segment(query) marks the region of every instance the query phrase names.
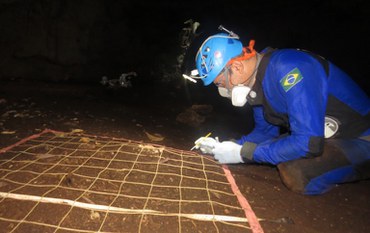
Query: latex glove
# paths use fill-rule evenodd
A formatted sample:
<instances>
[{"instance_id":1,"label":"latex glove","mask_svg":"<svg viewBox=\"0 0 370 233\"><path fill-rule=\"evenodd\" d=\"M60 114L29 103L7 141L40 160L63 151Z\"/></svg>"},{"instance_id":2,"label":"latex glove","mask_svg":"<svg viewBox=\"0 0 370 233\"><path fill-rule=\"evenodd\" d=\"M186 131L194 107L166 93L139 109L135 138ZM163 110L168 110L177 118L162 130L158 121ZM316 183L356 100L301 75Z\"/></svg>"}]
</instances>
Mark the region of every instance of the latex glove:
<instances>
[{"instance_id":1,"label":"latex glove","mask_svg":"<svg viewBox=\"0 0 370 233\"><path fill-rule=\"evenodd\" d=\"M219 145L220 143L217 138L215 139L211 137L201 137L194 142L195 146L192 148L199 149L202 153L209 154L213 154L212 151L218 143Z\"/></svg>"},{"instance_id":2,"label":"latex glove","mask_svg":"<svg viewBox=\"0 0 370 233\"><path fill-rule=\"evenodd\" d=\"M240 153L241 151L242 146L238 144L231 141L224 141L224 142L216 144L213 150L214 158L223 164L229 164L244 163L244 162Z\"/></svg>"}]
</instances>

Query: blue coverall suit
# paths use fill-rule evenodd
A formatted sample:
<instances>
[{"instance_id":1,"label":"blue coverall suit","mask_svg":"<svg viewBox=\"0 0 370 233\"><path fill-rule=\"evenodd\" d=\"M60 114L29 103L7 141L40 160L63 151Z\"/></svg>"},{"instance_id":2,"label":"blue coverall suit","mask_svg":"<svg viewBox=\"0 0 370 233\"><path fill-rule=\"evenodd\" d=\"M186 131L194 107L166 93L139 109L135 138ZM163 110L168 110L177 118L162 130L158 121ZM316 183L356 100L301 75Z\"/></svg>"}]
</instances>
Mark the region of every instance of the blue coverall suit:
<instances>
[{"instance_id":1,"label":"blue coverall suit","mask_svg":"<svg viewBox=\"0 0 370 233\"><path fill-rule=\"evenodd\" d=\"M242 145L242 155L245 160L276 165L281 170L292 168L294 172L285 175L297 176L296 171L303 173L297 175L305 178L297 188L297 181L285 182L292 189L301 193L314 195L323 193L331 189L335 184L362 179L370 178L370 141L359 138L370 135L370 101L366 93L344 72L330 62L310 52L294 49L283 49L277 50L267 49L258 67L256 82L252 88L258 95L248 96L248 103L252 105L254 114L255 126L251 133L241 138L238 143ZM335 119L339 126L338 131L329 139L324 138L325 115ZM285 128L285 134L280 130ZM288 179L299 179L291 177Z\"/></svg>"}]
</instances>

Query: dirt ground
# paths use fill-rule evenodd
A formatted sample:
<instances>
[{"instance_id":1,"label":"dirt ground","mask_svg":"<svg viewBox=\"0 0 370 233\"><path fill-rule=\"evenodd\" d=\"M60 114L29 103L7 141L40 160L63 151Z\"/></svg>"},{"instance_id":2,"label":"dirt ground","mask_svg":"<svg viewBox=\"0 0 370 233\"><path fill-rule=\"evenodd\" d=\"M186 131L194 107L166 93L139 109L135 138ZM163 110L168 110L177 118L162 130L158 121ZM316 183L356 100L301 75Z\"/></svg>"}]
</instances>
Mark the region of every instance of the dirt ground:
<instances>
[{"instance_id":1,"label":"dirt ground","mask_svg":"<svg viewBox=\"0 0 370 233\"><path fill-rule=\"evenodd\" d=\"M160 135L165 139L159 144L183 150L189 150L197 138L210 132L221 139L236 138L248 128L244 125L247 118L245 111L233 111L220 100L221 104L216 104L212 97L203 99L196 95L174 87L130 89L121 89L113 90L97 85L92 85L53 83L30 83L19 81L2 81L0 87L0 148L4 148L26 137L40 132L45 129L50 129L68 132L74 129L82 129L89 134L129 139L152 143L147 133ZM370 232L370 180L340 185L330 192L320 196L304 196L291 192L281 183L279 175L275 167L260 165L241 165L229 165L240 190L249 202L257 216L266 220L260 222L264 232L292 232L313 233L320 232L355 233ZM187 109L194 102L213 105L213 112L206 117L204 122L195 127L184 124L176 121L176 117ZM292 219L288 223L285 219Z\"/></svg>"}]
</instances>

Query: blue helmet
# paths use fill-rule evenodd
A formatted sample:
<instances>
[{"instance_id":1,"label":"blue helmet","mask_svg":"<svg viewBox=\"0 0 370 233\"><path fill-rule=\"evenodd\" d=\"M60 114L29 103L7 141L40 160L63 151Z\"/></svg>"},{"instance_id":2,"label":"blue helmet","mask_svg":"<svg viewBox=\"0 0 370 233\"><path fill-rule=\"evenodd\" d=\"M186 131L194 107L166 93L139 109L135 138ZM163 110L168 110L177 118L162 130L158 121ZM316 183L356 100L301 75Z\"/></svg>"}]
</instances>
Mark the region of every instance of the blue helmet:
<instances>
[{"instance_id":1,"label":"blue helmet","mask_svg":"<svg viewBox=\"0 0 370 233\"><path fill-rule=\"evenodd\" d=\"M243 47L242 43L238 39L238 37L232 36L228 34L224 33L220 33L215 35L208 37L203 43L199 49L195 58L196 67L203 82L205 86L206 86L213 82L223 69L230 60L235 57L243 53Z\"/></svg>"}]
</instances>

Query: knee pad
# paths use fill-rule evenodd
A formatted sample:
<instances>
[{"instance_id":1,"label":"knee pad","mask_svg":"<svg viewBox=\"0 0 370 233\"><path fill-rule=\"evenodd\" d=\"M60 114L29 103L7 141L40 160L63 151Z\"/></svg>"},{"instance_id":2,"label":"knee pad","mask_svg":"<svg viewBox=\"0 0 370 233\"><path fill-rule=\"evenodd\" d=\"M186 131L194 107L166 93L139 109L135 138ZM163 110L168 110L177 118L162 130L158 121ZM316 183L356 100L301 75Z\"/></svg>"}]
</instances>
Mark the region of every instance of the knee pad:
<instances>
[{"instance_id":1,"label":"knee pad","mask_svg":"<svg viewBox=\"0 0 370 233\"><path fill-rule=\"evenodd\" d=\"M278 165L279 173L284 184L291 190L302 194L311 195L316 195L324 193L328 191L338 184L364 179L370 178L370 142L359 139L343 140L345 139L329 139L325 141L323 154L317 157L311 158L304 158L281 163Z\"/></svg>"}]
</instances>

